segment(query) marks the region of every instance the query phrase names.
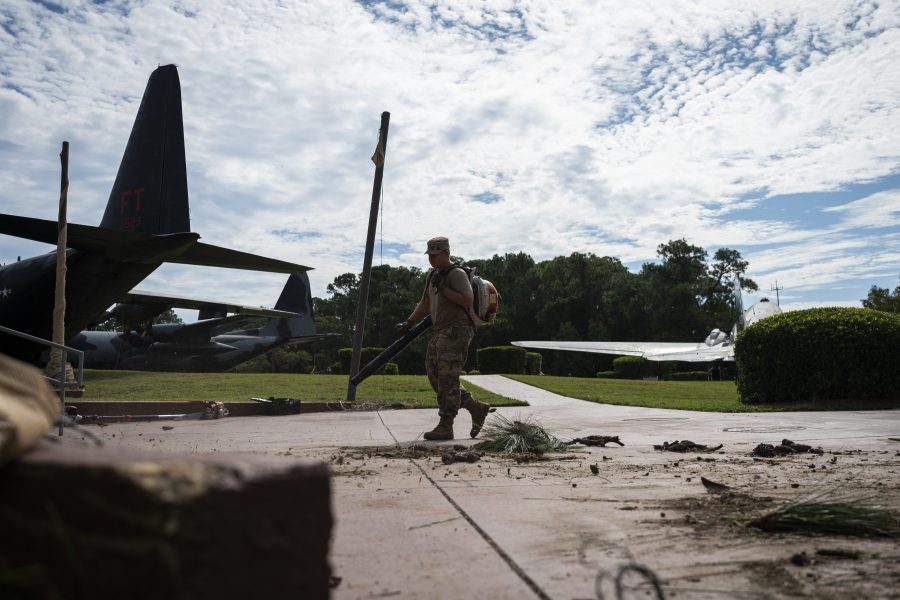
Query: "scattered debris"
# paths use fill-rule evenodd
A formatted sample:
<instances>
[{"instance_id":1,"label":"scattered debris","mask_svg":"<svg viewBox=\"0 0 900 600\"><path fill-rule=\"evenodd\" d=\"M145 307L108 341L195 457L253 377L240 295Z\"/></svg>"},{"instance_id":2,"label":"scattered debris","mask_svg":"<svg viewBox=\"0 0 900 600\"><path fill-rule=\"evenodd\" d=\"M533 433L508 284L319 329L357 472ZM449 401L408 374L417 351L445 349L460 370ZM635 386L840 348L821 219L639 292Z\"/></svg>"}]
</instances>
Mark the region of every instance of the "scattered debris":
<instances>
[{"instance_id":1,"label":"scattered debris","mask_svg":"<svg viewBox=\"0 0 900 600\"><path fill-rule=\"evenodd\" d=\"M829 558L856 560L860 559L861 553L855 550L822 548L816 550L816 555Z\"/></svg>"},{"instance_id":2,"label":"scattered debris","mask_svg":"<svg viewBox=\"0 0 900 600\"><path fill-rule=\"evenodd\" d=\"M597 464L590 464L589 467L593 475L598 475L599 473L599 468Z\"/></svg>"},{"instance_id":3,"label":"scattered debris","mask_svg":"<svg viewBox=\"0 0 900 600\"><path fill-rule=\"evenodd\" d=\"M714 494L718 494L729 493L732 489L730 486L712 481L702 476L700 478L703 485L708 492Z\"/></svg>"},{"instance_id":4,"label":"scattered debris","mask_svg":"<svg viewBox=\"0 0 900 600\"><path fill-rule=\"evenodd\" d=\"M817 448L804 444L799 444L787 439L783 439L781 445L785 447L790 448L797 453L809 453L823 455L824 451L821 447Z\"/></svg>"},{"instance_id":5,"label":"scattered debris","mask_svg":"<svg viewBox=\"0 0 900 600\"><path fill-rule=\"evenodd\" d=\"M792 555L789 560L793 565L798 566L807 566L812 565L814 561L811 557L807 555L805 551L801 551Z\"/></svg>"},{"instance_id":6,"label":"scattered debris","mask_svg":"<svg viewBox=\"0 0 900 600\"><path fill-rule=\"evenodd\" d=\"M900 537L900 522L889 510L858 500L835 500L823 499L819 497L790 503L750 520L746 525L769 532L791 532L803 534L824 534L858 536Z\"/></svg>"},{"instance_id":7,"label":"scattered debris","mask_svg":"<svg viewBox=\"0 0 900 600\"><path fill-rule=\"evenodd\" d=\"M569 444L581 444L587 446L599 446L604 447L607 443L614 443L622 446L626 445L620 441L619 436L590 435L582 438L576 438L569 442Z\"/></svg>"},{"instance_id":8,"label":"scattered debris","mask_svg":"<svg viewBox=\"0 0 900 600\"><path fill-rule=\"evenodd\" d=\"M684 440L680 441L676 440L673 442L669 442L665 441L662 445L655 445L653 446L655 450L675 452L713 452L722 448L723 444L711 447L701 444L697 444L689 440Z\"/></svg>"},{"instance_id":9,"label":"scattered debris","mask_svg":"<svg viewBox=\"0 0 900 600\"><path fill-rule=\"evenodd\" d=\"M164 430L170 430L174 429L174 427L170 425L163 425L162 428Z\"/></svg>"},{"instance_id":10,"label":"scattered debris","mask_svg":"<svg viewBox=\"0 0 900 600\"><path fill-rule=\"evenodd\" d=\"M810 453L820 455L824 454L824 451L821 447L817 448L804 444L799 444L785 438L779 445L775 445L762 443L757 445L751 453L752 455L767 458L803 453Z\"/></svg>"},{"instance_id":11,"label":"scattered debris","mask_svg":"<svg viewBox=\"0 0 900 600\"><path fill-rule=\"evenodd\" d=\"M267 408L266 414L274 415L297 414L301 412L301 400L285 397L270 397L266 398L252 397L250 400L266 404Z\"/></svg>"},{"instance_id":12,"label":"scattered debris","mask_svg":"<svg viewBox=\"0 0 900 600\"><path fill-rule=\"evenodd\" d=\"M132 415L128 414L118 415L77 415L71 422L83 425L92 424L103 425L111 423L130 422L147 422L171 420L176 421L195 419L202 419L204 413L197 412L197 413L169 414L138 414Z\"/></svg>"},{"instance_id":13,"label":"scattered debris","mask_svg":"<svg viewBox=\"0 0 900 600\"><path fill-rule=\"evenodd\" d=\"M767 458L775 457L777 454L774 445L770 444L760 443L754 449L751 453L754 456L760 457Z\"/></svg>"},{"instance_id":14,"label":"scattered debris","mask_svg":"<svg viewBox=\"0 0 900 600\"><path fill-rule=\"evenodd\" d=\"M204 419L218 419L226 416L230 413L222 401L207 401L205 405L205 410L202 417Z\"/></svg>"},{"instance_id":15,"label":"scattered debris","mask_svg":"<svg viewBox=\"0 0 900 600\"><path fill-rule=\"evenodd\" d=\"M510 454L515 453L526 453L563 452L567 450L568 445L547 432L543 427L527 418L523 420L512 420L500 414L496 414L491 421L487 423L481 433L483 440L472 448L478 451L494 452Z\"/></svg>"},{"instance_id":16,"label":"scattered debris","mask_svg":"<svg viewBox=\"0 0 900 600\"><path fill-rule=\"evenodd\" d=\"M442 463L446 465L452 464L457 462L474 463L480 460L481 456L480 454L473 452L464 452L450 451L442 454L441 457Z\"/></svg>"},{"instance_id":17,"label":"scattered debris","mask_svg":"<svg viewBox=\"0 0 900 600\"><path fill-rule=\"evenodd\" d=\"M558 455L552 455L548 456L541 452L535 452L533 453L515 453L511 455L517 463L524 463L548 461L562 461L579 459L580 457L566 455L562 456Z\"/></svg>"}]
</instances>

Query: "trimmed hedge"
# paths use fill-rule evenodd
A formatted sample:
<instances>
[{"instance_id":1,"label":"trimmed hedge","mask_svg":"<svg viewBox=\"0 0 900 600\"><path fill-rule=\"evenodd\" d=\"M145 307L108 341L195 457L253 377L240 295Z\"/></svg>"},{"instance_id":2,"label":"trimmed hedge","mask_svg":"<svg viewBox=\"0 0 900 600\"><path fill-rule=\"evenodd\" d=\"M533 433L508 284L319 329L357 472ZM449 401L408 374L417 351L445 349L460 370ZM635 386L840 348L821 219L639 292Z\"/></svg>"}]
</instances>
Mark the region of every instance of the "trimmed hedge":
<instances>
[{"instance_id":1,"label":"trimmed hedge","mask_svg":"<svg viewBox=\"0 0 900 600\"><path fill-rule=\"evenodd\" d=\"M527 351L524 347L510 346L495 346L491 347L479 348L476 353L478 369L481 374L497 374L501 373L516 374L526 374Z\"/></svg>"},{"instance_id":2,"label":"trimmed hedge","mask_svg":"<svg viewBox=\"0 0 900 600\"><path fill-rule=\"evenodd\" d=\"M642 379L644 375L650 372L653 366L646 358L635 356L622 356L613 360L613 369L616 378L627 379Z\"/></svg>"},{"instance_id":3,"label":"trimmed hedge","mask_svg":"<svg viewBox=\"0 0 900 600\"><path fill-rule=\"evenodd\" d=\"M352 361L352 348L342 348L338 350L338 355L340 362L340 373L345 374L349 374L351 359ZM364 367L368 363L382 352L384 351L384 348L374 347L362 347L360 357L360 368ZM376 373L384 373L387 367L387 363L386 365Z\"/></svg>"},{"instance_id":4,"label":"trimmed hedge","mask_svg":"<svg viewBox=\"0 0 900 600\"><path fill-rule=\"evenodd\" d=\"M668 380L673 381L705 381L709 380L709 373L706 371L686 371L682 372L678 372L670 373L667 377Z\"/></svg>"},{"instance_id":5,"label":"trimmed hedge","mask_svg":"<svg viewBox=\"0 0 900 600\"><path fill-rule=\"evenodd\" d=\"M535 352L527 352L526 357L526 373L530 375L542 375L542 354Z\"/></svg>"},{"instance_id":6,"label":"trimmed hedge","mask_svg":"<svg viewBox=\"0 0 900 600\"><path fill-rule=\"evenodd\" d=\"M738 372L736 380L741 401L748 404L767 403L780 403L837 399L879 399L896 401L895 407L900 406L900 315L868 309L828 307L789 312L766 318L741 332L735 344L735 359Z\"/></svg>"}]
</instances>

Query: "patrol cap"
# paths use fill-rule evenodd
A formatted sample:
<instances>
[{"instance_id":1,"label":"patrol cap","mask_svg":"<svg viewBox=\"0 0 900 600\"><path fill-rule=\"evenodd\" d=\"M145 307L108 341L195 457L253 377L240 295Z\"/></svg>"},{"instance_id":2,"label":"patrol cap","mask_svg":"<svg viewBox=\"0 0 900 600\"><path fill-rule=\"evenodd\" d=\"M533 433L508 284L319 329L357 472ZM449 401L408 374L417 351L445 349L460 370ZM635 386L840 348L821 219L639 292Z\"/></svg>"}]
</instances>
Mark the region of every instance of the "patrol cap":
<instances>
[{"instance_id":1,"label":"patrol cap","mask_svg":"<svg viewBox=\"0 0 900 600\"><path fill-rule=\"evenodd\" d=\"M448 238L444 237L435 237L427 241L427 249L426 254L433 255L439 254L444 251L449 251L450 248Z\"/></svg>"}]
</instances>

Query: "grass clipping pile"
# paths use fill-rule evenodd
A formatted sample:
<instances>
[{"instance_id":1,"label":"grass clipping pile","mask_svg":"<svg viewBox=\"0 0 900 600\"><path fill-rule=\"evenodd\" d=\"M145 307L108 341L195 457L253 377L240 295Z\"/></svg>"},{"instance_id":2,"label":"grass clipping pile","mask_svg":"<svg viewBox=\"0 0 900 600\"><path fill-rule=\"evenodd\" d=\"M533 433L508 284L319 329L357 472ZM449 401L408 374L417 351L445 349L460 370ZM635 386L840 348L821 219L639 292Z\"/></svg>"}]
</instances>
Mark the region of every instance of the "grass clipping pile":
<instances>
[{"instance_id":1,"label":"grass clipping pile","mask_svg":"<svg viewBox=\"0 0 900 600\"><path fill-rule=\"evenodd\" d=\"M869 537L884 537L895 538L900 537L900 521L886 508L876 503L869 497L843 494L838 490L828 489L812 496L787 503L746 522L746 526L774 533L794 533L810 535L827 535Z\"/></svg>"},{"instance_id":2,"label":"grass clipping pile","mask_svg":"<svg viewBox=\"0 0 900 600\"><path fill-rule=\"evenodd\" d=\"M483 440L472 448L477 451L492 453L541 456L546 453L559 452L564 452L568 450L568 444L552 435L536 422L527 418L519 420L510 419L501 415L495 415L493 419L485 425L481 433Z\"/></svg>"}]
</instances>

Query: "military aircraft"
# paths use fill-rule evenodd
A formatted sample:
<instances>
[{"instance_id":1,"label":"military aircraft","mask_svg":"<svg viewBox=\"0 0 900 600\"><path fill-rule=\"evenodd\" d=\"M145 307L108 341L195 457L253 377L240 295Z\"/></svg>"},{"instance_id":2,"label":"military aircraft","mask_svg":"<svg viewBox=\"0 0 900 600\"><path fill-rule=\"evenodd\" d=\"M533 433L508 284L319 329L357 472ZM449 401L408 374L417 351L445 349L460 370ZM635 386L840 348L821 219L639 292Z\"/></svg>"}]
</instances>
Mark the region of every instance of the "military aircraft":
<instances>
[{"instance_id":1,"label":"military aircraft","mask_svg":"<svg viewBox=\"0 0 900 600\"><path fill-rule=\"evenodd\" d=\"M263 257L198 242L200 235L190 230L189 209L180 84L176 66L168 65L157 68L149 78L100 226L68 224L65 339L71 339L163 263L168 262L284 273L301 273L310 269L301 265ZM56 256L54 252L0 267L0 325L44 339L51 338ZM0 233L56 245L58 225L55 221L0 214ZM30 361L38 360L43 347L7 334L0 334L0 351Z\"/></svg>"},{"instance_id":2,"label":"military aircraft","mask_svg":"<svg viewBox=\"0 0 900 600\"><path fill-rule=\"evenodd\" d=\"M704 341L696 343L690 342L666 342L556 341L512 341L512 345L535 349L575 351L593 353L644 357L652 361L674 361L695 362L734 361L734 348L733 343L739 330L767 317L782 313L780 307L770 302L768 298L763 298L744 312L739 279L735 276L734 287L735 304L739 317L729 334L714 328Z\"/></svg>"},{"instance_id":3,"label":"military aircraft","mask_svg":"<svg viewBox=\"0 0 900 600\"><path fill-rule=\"evenodd\" d=\"M120 304L107 314L129 321L136 314L143 320L174 307L201 309L201 320L187 324L156 324L130 323L125 331L83 331L67 343L85 353L85 368L96 368L182 372L219 372L228 370L247 360L290 342L317 340L308 275L304 273L290 275L273 310L141 293L128 294L129 304ZM234 331L239 327L261 316L270 317L262 328ZM238 313L230 316L205 318L211 311Z\"/></svg>"}]
</instances>

